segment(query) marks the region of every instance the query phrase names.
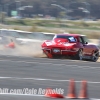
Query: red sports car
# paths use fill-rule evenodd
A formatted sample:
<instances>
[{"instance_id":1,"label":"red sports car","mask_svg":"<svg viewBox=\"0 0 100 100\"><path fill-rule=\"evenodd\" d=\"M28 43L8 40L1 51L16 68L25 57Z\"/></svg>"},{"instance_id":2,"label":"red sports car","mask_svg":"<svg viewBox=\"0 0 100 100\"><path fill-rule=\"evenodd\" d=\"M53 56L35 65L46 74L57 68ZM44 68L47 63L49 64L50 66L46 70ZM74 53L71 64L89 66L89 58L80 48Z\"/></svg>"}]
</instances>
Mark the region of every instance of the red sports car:
<instances>
[{"instance_id":1,"label":"red sports car","mask_svg":"<svg viewBox=\"0 0 100 100\"><path fill-rule=\"evenodd\" d=\"M56 56L58 57L62 56L71 57L78 60L88 59L88 60L96 62L98 60L99 56L99 49L96 45L90 44L89 44L87 39L85 35L75 34L58 34L54 36L52 40L47 40L43 42L41 46L43 51L47 56L48 58L52 58Z\"/></svg>"}]
</instances>

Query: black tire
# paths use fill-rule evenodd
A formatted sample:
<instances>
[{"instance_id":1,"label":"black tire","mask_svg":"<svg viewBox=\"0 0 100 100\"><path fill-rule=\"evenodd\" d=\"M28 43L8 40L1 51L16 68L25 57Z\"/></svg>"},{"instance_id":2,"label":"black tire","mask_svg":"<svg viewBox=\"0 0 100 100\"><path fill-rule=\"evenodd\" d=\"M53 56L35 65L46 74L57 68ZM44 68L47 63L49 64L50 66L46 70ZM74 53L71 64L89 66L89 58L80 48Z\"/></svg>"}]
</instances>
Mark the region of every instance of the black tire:
<instances>
[{"instance_id":1,"label":"black tire","mask_svg":"<svg viewBox=\"0 0 100 100\"><path fill-rule=\"evenodd\" d=\"M83 60L83 51L84 50L80 49L75 56L75 59L78 60Z\"/></svg>"},{"instance_id":2,"label":"black tire","mask_svg":"<svg viewBox=\"0 0 100 100\"><path fill-rule=\"evenodd\" d=\"M99 58L99 51L95 51L92 56L91 59L92 62L96 62Z\"/></svg>"}]
</instances>

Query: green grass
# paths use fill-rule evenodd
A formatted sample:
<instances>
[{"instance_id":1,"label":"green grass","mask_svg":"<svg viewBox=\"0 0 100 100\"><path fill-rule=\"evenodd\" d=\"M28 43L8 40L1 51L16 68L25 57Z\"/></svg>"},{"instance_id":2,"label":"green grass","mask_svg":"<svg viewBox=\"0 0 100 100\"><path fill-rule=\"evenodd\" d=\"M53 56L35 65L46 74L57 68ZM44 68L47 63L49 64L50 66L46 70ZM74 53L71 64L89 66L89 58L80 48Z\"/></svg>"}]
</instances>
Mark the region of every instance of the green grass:
<instances>
[{"instance_id":1,"label":"green grass","mask_svg":"<svg viewBox=\"0 0 100 100\"><path fill-rule=\"evenodd\" d=\"M51 21L53 20L41 20L35 19L37 20L23 19L19 19L21 20L14 19L16 20L10 20L6 21L7 24L12 25L16 25L31 26L38 26L45 27L49 27L53 28L51 27L60 28L58 27L64 28L68 28L79 29L83 29L96 30L100 30L99 26L100 28L100 23L89 23L81 21L79 22L71 21L67 21L55 20Z\"/></svg>"},{"instance_id":2,"label":"green grass","mask_svg":"<svg viewBox=\"0 0 100 100\"><path fill-rule=\"evenodd\" d=\"M22 26L26 26L24 27L29 26L30 26L29 30L28 28L27 31L36 32L36 31L41 32L45 31L47 32L60 33L62 29L63 30L66 31L70 33L73 33L84 34L88 36L88 38L99 38L100 36L98 31L97 33L96 30L100 31L98 30L100 30L99 26L100 28L100 22L94 23L89 23L82 21L77 22L75 21L62 21L58 19L56 20L41 20L35 19L37 20L29 19L19 19L21 20L13 19L14 20L11 19L6 21L9 25L16 25L20 27L14 27L14 29L21 29L20 26L20 25ZM80 29L80 31L78 30L75 29ZM81 30L86 29L83 31ZM85 30L87 29L88 31ZM93 30L94 32L91 31ZM22 30L24 30L23 28Z\"/></svg>"}]
</instances>

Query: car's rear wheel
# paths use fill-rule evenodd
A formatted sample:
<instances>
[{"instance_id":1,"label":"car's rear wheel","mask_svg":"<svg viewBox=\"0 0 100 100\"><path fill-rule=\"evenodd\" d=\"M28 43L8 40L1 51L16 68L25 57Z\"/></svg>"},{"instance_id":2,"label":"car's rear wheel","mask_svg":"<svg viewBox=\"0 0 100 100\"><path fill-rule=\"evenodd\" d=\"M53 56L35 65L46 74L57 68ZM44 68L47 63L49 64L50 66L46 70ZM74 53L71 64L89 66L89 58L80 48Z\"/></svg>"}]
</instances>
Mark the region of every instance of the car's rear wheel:
<instances>
[{"instance_id":1,"label":"car's rear wheel","mask_svg":"<svg viewBox=\"0 0 100 100\"><path fill-rule=\"evenodd\" d=\"M96 51L92 54L91 61L96 62L98 60L99 56L99 51Z\"/></svg>"},{"instance_id":2,"label":"car's rear wheel","mask_svg":"<svg viewBox=\"0 0 100 100\"><path fill-rule=\"evenodd\" d=\"M80 49L75 56L76 59L79 60L83 60L83 51L84 50Z\"/></svg>"}]
</instances>

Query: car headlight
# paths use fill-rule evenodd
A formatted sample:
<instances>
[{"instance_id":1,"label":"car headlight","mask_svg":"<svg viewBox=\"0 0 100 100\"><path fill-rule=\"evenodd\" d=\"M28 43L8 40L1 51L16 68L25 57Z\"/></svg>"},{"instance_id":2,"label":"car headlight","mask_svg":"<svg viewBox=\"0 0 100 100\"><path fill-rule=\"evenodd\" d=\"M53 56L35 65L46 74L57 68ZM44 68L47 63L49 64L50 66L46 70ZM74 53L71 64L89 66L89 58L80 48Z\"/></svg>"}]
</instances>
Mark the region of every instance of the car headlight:
<instances>
[{"instance_id":1,"label":"car headlight","mask_svg":"<svg viewBox=\"0 0 100 100\"><path fill-rule=\"evenodd\" d=\"M53 49L53 52L56 53L60 52L60 49Z\"/></svg>"}]
</instances>

